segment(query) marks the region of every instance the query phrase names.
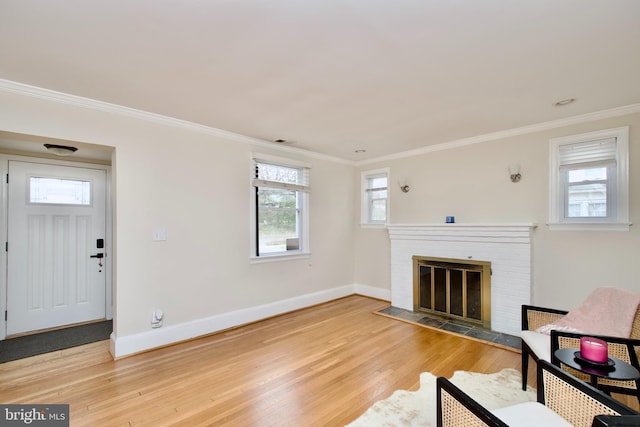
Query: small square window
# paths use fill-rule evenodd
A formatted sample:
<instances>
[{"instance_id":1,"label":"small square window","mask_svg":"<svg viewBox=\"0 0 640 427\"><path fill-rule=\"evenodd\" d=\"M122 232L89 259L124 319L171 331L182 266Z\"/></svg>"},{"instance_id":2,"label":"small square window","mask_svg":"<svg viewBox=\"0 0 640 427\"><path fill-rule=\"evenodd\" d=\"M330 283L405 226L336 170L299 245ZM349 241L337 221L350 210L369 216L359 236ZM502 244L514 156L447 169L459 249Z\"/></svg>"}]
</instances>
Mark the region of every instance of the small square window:
<instances>
[{"instance_id":1,"label":"small square window","mask_svg":"<svg viewBox=\"0 0 640 427\"><path fill-rule=\"evenodd\" d=\"M553 139L550 143L550 198L549 225L551 229L575 229L628 230L628 127L624 127Z\"/></svg>"},{"instance_id":2,"label":"small square window","mask_svg":"<svg viewBox=\"0 0 640 427\"><path fill-rule=\"evenodd\" d=\"M383 169L379 170L369 171L362 173L362 224L386 224L388 221L389 201L388 194L388 181L389 173L388 169Z\"/></svg>"}]
</instances>

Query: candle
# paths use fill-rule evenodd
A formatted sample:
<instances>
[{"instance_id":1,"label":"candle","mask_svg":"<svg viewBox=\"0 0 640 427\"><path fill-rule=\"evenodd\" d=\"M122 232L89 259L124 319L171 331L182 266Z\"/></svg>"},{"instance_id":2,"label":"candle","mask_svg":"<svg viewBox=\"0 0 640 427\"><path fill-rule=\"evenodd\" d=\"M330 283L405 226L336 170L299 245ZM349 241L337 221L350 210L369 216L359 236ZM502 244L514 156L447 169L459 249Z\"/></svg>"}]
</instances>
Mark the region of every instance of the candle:
<instances>
[{"instance_id":1,"label":"candle","mask_svg":"<svg viewBox=\"0 0 640 427\"><path fill-rule=\"evenodd\" d=\"M580 353L581 357L587 360L599 363L606 363L608 360L608 350L607 343L600 339L592 337L582 337L580 340Z\"/></svg>"}]
</instances>

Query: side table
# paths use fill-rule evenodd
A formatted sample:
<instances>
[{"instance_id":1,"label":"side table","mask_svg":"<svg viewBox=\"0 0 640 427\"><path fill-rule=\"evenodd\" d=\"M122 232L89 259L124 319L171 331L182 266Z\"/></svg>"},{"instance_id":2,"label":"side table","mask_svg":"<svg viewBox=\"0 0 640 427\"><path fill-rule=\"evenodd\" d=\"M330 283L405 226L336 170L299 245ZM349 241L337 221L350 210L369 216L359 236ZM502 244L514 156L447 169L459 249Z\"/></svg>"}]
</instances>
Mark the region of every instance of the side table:
<instances>
[{"instance_id":1,"label":"side table","mask_svg":"<svg viewBox=\"0 0 640 427\"><path fill-rule=\"evenodd\" d=\"M640 372L630 364L613 357L609 357L615 364L611 367L601 367L594 365L579 362L574 355L580 349L574 348L563 348L555 351L553 357L553 363L558 366L560 362L574 369L590 376L590 382L594 387L598 387L597 378L601 378L624 381L633 381L640 378Z\"/></svg>"}]
</instances>

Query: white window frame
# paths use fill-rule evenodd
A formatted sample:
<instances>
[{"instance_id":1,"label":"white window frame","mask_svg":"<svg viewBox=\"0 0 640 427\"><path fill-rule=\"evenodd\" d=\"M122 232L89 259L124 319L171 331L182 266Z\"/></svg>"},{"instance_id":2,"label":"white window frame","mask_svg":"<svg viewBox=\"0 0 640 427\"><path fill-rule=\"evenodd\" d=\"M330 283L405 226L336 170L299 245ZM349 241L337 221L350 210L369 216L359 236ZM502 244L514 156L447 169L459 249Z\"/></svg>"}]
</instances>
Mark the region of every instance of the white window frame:
<instances>
[{"instance_id":1,"label":"white window frame","mask_svg":"<svg viewBox=\"0 0 640 427\"><path fill-rule=\"evenodd\" d=\"M390 179L390 168L381 168L379 169L364 171L361 174L361 225L364 227L385 227L389 224L390 218L390 202L389 204L390 189L389 185ZM370 210L368 194L368 180L377 176L386 176L387 182L387 195L385 203L385 211L386 221L374 221L370 219L371 214Z\"/></svg>"},{"instance_id":2,"label":"white window frame","mask_svg":"<svg viewBox=\"0 0 640 427\"><path fill-rule=\"evenodd\" d=\"M298 207L300 211L298 227L299 240L298 249L271 253L266 253L258 255L258 227L257 229L258 208L256 196L256 189L261 183L256 177L256 163L261 162L286 167L308 169L307 173L310 174L311 164L309 163L271 155L256 153L252 154L250 175L251 181L250 185L251 203L251 218L250 235L251 239L250 250L250 259L251 263L256 263L288 260L302 258L308 258L310 255L309 222L309 201L310 187L308 181L305 189L299 188L295 185L290 186L298 192L299 200Z\"/></svg>"},{"instance_id":3,"label":"white window frame","mask_svg":"<svg viewBox=\"0 0 640 427\"><path fill-rule=\"evenodd\" d=\"M628 154L629 127L627 126L550 139L549 148L550 157L549 190L549 230L582 230L629 231L629 177ZM615 155L615 166L612 170L605 162L601 162L602 166L607 166L609 171L615 170L614 176L607 176L607 182L608 188L607 203L610 210L610 216L597 218L570 218L565 215L565 189L566 185L560 162L560 148L567 145L593 142L614 138L616 142ZM590 162L585 159L585 163L576 163L580 165L589 166Z\"/></svg>"}]
</instances>

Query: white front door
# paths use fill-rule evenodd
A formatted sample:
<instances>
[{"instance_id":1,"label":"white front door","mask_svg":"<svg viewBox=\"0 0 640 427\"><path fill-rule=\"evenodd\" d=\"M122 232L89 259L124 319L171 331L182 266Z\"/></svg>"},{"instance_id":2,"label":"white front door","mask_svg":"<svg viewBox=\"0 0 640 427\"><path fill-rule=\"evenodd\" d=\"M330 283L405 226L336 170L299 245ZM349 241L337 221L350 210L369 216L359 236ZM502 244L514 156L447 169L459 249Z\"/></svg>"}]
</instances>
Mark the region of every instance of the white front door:
<instances>
[{"instance_id":1,"label":"white front door","mask_svg":"<svg viewBox=\"0 0 640 427\"><path fill-rule=\"evenodd\" d=\"M106 232L106 170L43 164L9 160L8 211L7 324L7 335L16 334L105 318L106 310L105 238Z\"/></svg>"}]
</instances>

